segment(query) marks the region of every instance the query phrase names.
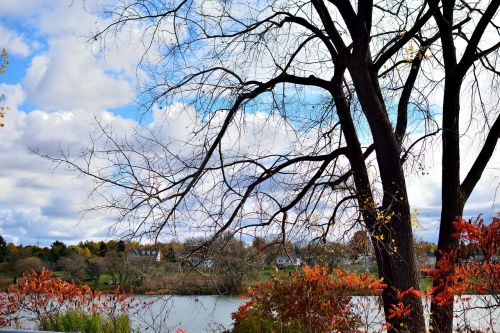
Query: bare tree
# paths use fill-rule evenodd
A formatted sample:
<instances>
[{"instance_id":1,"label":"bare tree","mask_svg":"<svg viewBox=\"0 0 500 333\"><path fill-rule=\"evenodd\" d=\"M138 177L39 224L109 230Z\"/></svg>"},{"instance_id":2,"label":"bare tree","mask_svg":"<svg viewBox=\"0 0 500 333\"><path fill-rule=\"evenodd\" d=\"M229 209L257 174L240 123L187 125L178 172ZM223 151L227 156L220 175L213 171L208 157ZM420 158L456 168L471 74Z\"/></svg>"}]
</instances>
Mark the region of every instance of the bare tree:
<instances>
[{"instance_id":1,"label":"bare tree","mask_svg":"<svg viewBox=\"0 0 500 333\"><path fill-rule=\"evenodd\" d=\"M87 269L87 273L90 278L94 280L94 289L98 288L99 280L105 269L105 262L104 258L100 257L93 257L95 258L90 258L88 261Z\"/></svg>"},{"instance_id":2,"label":"bare tree","mask_svg":"<svg viewBox=\"0 0 500 333\"><path fill-rule=\"evenodd\" d=\"M382 295L386 316L397 301L396 290L418 289L411 220L405 177L420 163L427 141L442 130L443 150L443 202L439 246L442 251L453 245L451 221L462 213L464 205L492 156L499 135L498 94L494 94L498 80L498 27L494 21L500 1L474 2L448 0L408 1L382 1L312 0L249 2L216 1L162 1L124 0L120 5L104 9L113 22L92 38L104 41L109 34L127 28L142 29L146 50L141 69L150 75L144 85L143 101L146 107L185 105L186 114L196 108L187 132L179 137L166 136L164 129L138 130L132 138L120 139L108 128L102 127L102 135L77 160L66 155L55 159L96 180L98 199L95 209L112 209L121 215L116 230L130 230L130 236L159 235L197 222L196 227L219 236L226 232L254 232L262 229L280 233L282 240L304 232L325 239L340 222L349 230L346 220L364 224L373 244L379 272L389 286ZM481 150L464 180L460 183L460 135L470 129L460 129L461 103L471 103L470 117L482 127ZM264 132L250 119L266 114L266 126L287 133L284 146L271 148L259 137L249 146L242 146L242 137L250 131ZM410 293L405 300L412 308L411 316L389 320L393 330L425 331L421 299ZM452 325L452 308L433 305L432 330L450 333ZM434 103L443 109L441 124L432 116ZM162 120L168 129L172 107Z\"/></svg>"},{"instance_id":3,"label":"bare tree","mask_svg":"<svg viewBox=\"0 0 500 333\"><path fill-rule=\"evenodd\" d=\"M123 253L114 252L110 252L104 259L104 271L111 275L113 282L113 284L118 285L123 288L128 284L132 273L128 260L130 257Z\"/></svg>"},{"instance_id":4,"label":"bare tree","mask_svg":"<svg viewBox=\"0 0 500 333\"><path fill-rule=\"evenodd\" d=\"M17 276L21 276L25 273L29 274L32 271L40 272L44 266L44 264L42 260L36 257L29 257L18 260L15 264L13 268L17 275Z\"/></svg>"},{"instance_id":5,"label":"bare tree","mask_svg":"<svg viewBox=\"0 0 500 333\"><path fill-rule=\"evenodd\" d=\"M57 267L66 272L69 279L75 279L81 281L85 280L87 276L87 271L88 265L85 257L76 254L69 256L60 258L57 262Z\"/></svg>"}]
</instances>

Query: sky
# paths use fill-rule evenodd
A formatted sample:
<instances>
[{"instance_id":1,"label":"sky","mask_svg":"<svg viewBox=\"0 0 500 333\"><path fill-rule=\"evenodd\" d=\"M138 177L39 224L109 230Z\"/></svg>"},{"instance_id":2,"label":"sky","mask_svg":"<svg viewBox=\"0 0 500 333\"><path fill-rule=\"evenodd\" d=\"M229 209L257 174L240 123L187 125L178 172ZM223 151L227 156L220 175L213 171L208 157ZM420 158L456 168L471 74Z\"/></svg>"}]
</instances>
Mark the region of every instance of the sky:
<instances>
[{"instance_id":1,"label":"sky","mask_svg":"<svg viewBox=\"0 0 500 333\"><path fill-rule=\"evenodd\" d=\"M5 96L5 104L8 108L4 122L6 126L0 129L0 233L9 243L49 245L57 239L72 244L85 239L99 240L113 237L108 231L115 218L104 212L81 213L92 187L88 179L60 168L55 169L53 164L32 152L39 151L48 154L57 154L61 149L76 152L89 145L96 121L111 125L116 132L127 133L138 126L151 126L155 121L154 115L147 116L138 124L137 77L141 75L136 66L143 52L143 47L135 30L126 31L116 36L116 42L108 45L104 55L96 44L89 43L88 36L106 23L106 19L98 16L96 8L105 1L49 0L1 0L0 5L0 47L6 48L9 54L8 70L0 78L0 93ZM414 174L408 178L409 197L413 209L418 209L420 225L416 230L418 237L430 241L437 241L437 227L440 209L440 169L439 158L429 152L424 174ZM490 216L500 209L496 196L500 173L493 166L500 161L498 148L491 163L470 199L465 214L471 216L481 213ZM167 130L173 136L182 134L175 131L189 126L190 119L180 113L174 113ZM477 147L471 139L464 151L465 156L477 154ZM270 145L286 142L284 136L280 142L274 137L262 143ZM439 151L439 144L429 150ZM256 137L249 137L244 140L253 141Z\"/></svg>"}]
</instances>

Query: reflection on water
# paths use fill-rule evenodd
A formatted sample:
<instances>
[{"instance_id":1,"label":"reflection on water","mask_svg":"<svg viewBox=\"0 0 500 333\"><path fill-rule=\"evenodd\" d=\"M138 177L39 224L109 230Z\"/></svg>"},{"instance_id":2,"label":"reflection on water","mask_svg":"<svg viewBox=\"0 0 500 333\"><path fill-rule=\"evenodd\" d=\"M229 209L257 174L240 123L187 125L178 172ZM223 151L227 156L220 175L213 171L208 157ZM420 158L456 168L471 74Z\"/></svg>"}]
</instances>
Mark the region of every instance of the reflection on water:
<instances>
[{"instance_id":1,"label":"reflection on water","mask_svg":"<svg viewBox=\"0 0 500 333\"><path fill-rule=\"evenodd\" d=\"M239 297L217 296L204 295L202 296L136 296L137 301L143 304L154 302L149 306L142 307L139 311L131 314L131 318L134 326L139 328L141 332L175 332L175 328L181 328L191 333L202 332L220 332L231 327L232 322L231 313L236 311L242 301Z\"/></svg>"},{"instance_id":2,"label":"reflection on water","mask_svg":"<svg viewBox=\"0 0 500 333\"><path fill-rule=\"evenodd\" d=\"M202 295L204 296L137 296L138 301L144 304L154 301L152 305L143 308L132 315L133 326L139 328L141 332L151 332L160 333L175 332L175 328L181 328L190 333L207 332L221 332L232 327L231 313L235 311L242 302L241 298L235 297ZM457 300L455 307L455 314L454 327L462 326L466 320L477 329L483 331L490 327L494 332L500 330L500 308L491 305L498 305L498 297L488 296L468 296ZM370 332L379 332L384 322L383 312L379 305L378 297L353 297L352 302L355 311L359 313L368 326L361 329ZM423 304L429 312L430 304ZM465 317L460 314L466 313ZM467 311L463 312L464 307Z\"/></svg>"},{"instance_id":3,"label":"reflection on water","mask_svg":"<svg viewBox=\"0 0 500 333\"><path fill-rule=\"evenodd\" d=\"M175 332L176 328L181 328L190 333L215 332L219 333L231 328L232 324L231 313L236 310L243 300L237 297L202 295L204 296L134 296L139 305L129 313L134 327L139 329L141 333L166 333ZM480 331L486 331L488 327L493 332L500 332L500 307L498 307L498 296L470 296L457 299L455 306L455 312L454 327L463 326L467 322ZM380 332L380 328L383 323L383 313L379 305L378 297L370 296L368 297L353 297L352 302L355 311L360 314L367 327L360 328L362 331L375 332ZM25 322L21 325L26 328L36 328L34 322ZM428 303L423 305L428 312L430 307ZM466 312L460 311L465 308Z\"/></svg>"}]
</instances>

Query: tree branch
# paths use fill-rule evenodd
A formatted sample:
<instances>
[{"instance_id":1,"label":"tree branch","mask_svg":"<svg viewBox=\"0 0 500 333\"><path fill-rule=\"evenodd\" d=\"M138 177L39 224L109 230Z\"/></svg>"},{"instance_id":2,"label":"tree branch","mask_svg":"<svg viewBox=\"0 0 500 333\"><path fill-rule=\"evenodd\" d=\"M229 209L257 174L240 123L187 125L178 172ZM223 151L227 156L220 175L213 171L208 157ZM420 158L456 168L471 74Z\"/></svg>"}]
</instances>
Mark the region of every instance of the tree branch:
<instances>
[{"instance_id":1,"label":"tree branch","mask_svg":"<svg viewBox=\"0 0 500 333\"><path fill-rule=\"evenodd\" d=\"M492 19L497 11L500 5L500 0L492 0L488 6L480 20L477 25L473 33L465 50L462 58L458 65L459 71L464 74L471 66L475 59L476 50L487 27L490 23Z\"/></svg>"},{"instance_id":2,"label":"tree branch","mask_svg":"<svg viewBox=\"0 0 500 333\"><path fill-rule=\"evenodd\" d=\"M374 64L374 69L378 72L387 61L395 54L400 51L403 46L411 39L415 36L415 35L428 21L433 15L433 10L429 9L415 24L411 29L404 33L402 37L400 38L391 46L383 53L378 57Z\"/></svg>"},{"instance_id":3,"label":"tree branch","mask_svg":"<svg viewBox=\"0 0 500 333\"><path fill-rule=\"evenodd\" d=\"M485 142L479 154L460 187L461 192L464 203L468 198L472 192L477 183L480 179L484 170L492 155L495 149L497 143L500 138L500 114L495 121L489 132Z\"/></svg>"}]
</instances>

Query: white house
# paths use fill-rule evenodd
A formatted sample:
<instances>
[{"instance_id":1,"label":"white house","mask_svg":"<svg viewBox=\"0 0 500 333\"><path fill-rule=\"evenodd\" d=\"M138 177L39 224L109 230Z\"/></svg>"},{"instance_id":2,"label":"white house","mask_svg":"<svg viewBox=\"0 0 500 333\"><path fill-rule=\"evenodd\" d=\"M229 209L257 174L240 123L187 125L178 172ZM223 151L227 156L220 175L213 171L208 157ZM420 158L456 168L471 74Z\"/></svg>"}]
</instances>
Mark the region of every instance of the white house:
<instances>
[{"instance_id":1,"label":"white house","mask_svg":"<svg viewBox=\"0 0 500 333\"><path fill-rule=\"evenodd\" d=\"M301 264L301 259L297 257L292 257L284 255L278 255L276 258L276 265L279 266L300 266Z\"/></svg>"},{"instance_id":2,"label":"white house","mask_svg":"<svg viewBox=\"0 0 500 333\"><path fill-rule=\"evenodd\" d=\"M190 256L187 260L190 264L191 266L203 269L207 269L212 268L214 264L213 260L208 258L208 259L197 256Z\"/></svg>"},{"instance_id":3,"label":"white house","mask_svg":"<svg viewBox=\"0 0 500 333\"><path fill-rule=\"evenodd\" d=\"M161 251L158 249L152 249L154 250L146 249L134 249L130 250L130 256L135 257L145 257L153 259L157 262L160 262L161 258Z\"/></svg>"}]
</instances>

